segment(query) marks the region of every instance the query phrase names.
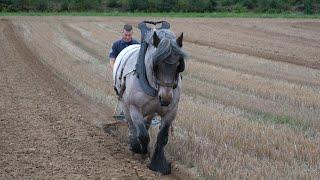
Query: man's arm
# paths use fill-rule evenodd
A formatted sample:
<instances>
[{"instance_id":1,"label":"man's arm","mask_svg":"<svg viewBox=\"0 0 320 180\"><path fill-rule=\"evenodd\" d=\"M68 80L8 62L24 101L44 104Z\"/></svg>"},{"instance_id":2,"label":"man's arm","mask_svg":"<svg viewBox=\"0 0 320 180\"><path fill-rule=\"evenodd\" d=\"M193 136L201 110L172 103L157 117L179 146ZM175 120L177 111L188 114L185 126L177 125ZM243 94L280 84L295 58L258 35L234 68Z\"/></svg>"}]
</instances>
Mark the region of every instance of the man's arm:
<instances>
[{"instance_id":1,"label":"man's arm","mask_svg":"<svg viewBox=\"0 0 320 180\"><path fill-rule=\"evenodd\" d=\"M112 70L113 70L113 66L114 66L117 54L116 44L115 42L112 46L112 47L109 53L109 62L111 69Z\"/></svg>"}]
</instances>

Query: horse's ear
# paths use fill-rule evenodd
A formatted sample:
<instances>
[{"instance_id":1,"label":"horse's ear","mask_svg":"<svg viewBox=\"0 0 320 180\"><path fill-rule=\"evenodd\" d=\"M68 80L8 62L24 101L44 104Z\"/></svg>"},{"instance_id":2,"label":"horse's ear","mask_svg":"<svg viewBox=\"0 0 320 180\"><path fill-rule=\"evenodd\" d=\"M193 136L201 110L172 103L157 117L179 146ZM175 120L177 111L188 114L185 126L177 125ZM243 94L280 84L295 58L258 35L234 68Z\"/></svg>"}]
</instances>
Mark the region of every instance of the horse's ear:
<instances>
[{"instance_id":1,"label":"horse's ear","mask_svg":"<svg viewBox=\"0 0 320 180\"><path fill-rule=\"evenodd\" d=\"M180 36L177 38L176 42L180 48L181 46L182 48L183 42L182 44L183 38L183 31Z\"/></svg>"},{"instance_id":2,"label":"horse's ear","mask_svg":"<svg viewBox=\"0 0 320 180\"><path fill-rule=\"evenodd\" d=\"M155 47L159 47L158 46L160 42L160 39L156 33L157 32L154 32L153 37L153 44Z\"/></svg>"}]
</instances>

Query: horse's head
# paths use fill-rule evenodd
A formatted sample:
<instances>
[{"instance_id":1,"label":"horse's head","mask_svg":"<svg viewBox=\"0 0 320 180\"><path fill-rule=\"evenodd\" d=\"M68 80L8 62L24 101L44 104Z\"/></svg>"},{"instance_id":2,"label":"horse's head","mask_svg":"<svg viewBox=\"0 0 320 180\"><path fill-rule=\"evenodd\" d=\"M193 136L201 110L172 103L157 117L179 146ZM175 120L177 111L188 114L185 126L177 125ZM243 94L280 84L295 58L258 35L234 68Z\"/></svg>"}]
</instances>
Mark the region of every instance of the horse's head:
<instances>
[{"instance_id":1,"label":"horse's head","mask_svg":"<svg viewBox=\"0 0 320 180\"><path fill-rule=\"evenodd\" d=\"M177 38L168 38L165 36L160 39L155 31L153 37L153 45L157 48L153 56L153 70L156 81L155 83L157 87L158 91L158 95L160 102L161 106L167 106L171 103L173 96L173 90L178 86L179 78L180 78L179 73L183 72L185 68L185 60L186 54L182 50L183 33Z\"/></svg>"}]
</instances>

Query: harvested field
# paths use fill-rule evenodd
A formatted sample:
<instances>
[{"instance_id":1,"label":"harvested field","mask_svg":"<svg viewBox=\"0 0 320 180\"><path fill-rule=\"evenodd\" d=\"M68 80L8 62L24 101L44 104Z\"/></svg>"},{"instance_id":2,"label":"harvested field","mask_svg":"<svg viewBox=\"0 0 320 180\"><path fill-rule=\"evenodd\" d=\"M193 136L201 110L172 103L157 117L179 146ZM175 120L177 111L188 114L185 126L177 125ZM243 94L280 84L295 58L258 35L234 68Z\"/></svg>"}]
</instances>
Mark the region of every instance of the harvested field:
<instances>
[{"instance_id":1,"label":"harvested field","mask_svg":"<svg viewBox=\"0 0 320 180\"><path fill-rule=\"evenodd\" d=\"M109 179L113 177L123 179L145 179L150 178L185 179L188 173L199 174L206 178L228 179L232 178L273 179L320 179L320 20L288 19L239 19L173 18L167 19L176 33L185 32L184 48L190 55L183 77L182 97L177 118L174 124L174 132L166 149L174 161L187 166L180 171L174 170L171 176L159 176L146 168L146 163L141 163L131 156L125 143L125 128L121 130L116 138L103 134L102 125L113 121L111 115L117 100L112 85L111 69L107 65L107 54L113 42L121 36L121 29L124 23L129 22L136 26L144 18L112 17L1 17L0 86L0 137L0 179L51 178ZM134 28L136 39L140 39L138 29ZM157 128L151 130L153 138Z\"/></svg>"}]
</instances>

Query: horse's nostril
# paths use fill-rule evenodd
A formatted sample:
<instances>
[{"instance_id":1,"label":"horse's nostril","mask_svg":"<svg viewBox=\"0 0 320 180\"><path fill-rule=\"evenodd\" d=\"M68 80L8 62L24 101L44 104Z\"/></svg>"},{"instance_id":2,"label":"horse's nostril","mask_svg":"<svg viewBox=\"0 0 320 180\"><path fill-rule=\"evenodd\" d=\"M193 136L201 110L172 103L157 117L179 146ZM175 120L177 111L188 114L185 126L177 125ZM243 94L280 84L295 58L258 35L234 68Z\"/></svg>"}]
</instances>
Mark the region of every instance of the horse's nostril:
<instances>
[{"instance_id":1,"label":"horse's nostril","mask_svg":"<svg viewBox=\"0 0 320 180\"><path fill-rule=\"evenodd\" d=\"M168 102L161 102L161 106L169 106L170 103Z\"/></svg>"},{"instance_id":2,"label":"horse's nostril","mask_svg":"<svg viewBox=\"0 0 320 180\"><path fill-rule=\"evenodd\" d=\"M169 102L163 101L162 97L159 96L159 101L161 106L167 106L171 103Z\"/></svg>"},{"instance_id":3,"label":"horse's nostril","mask_svg":"<svg viewBox=\"0 0 320 180\"><path fill-rule=\"evenodd\" d=\"M159 101L161 106L163 106L164 103L161 96L159 96Z\"/></svg>"}]
</instances>

